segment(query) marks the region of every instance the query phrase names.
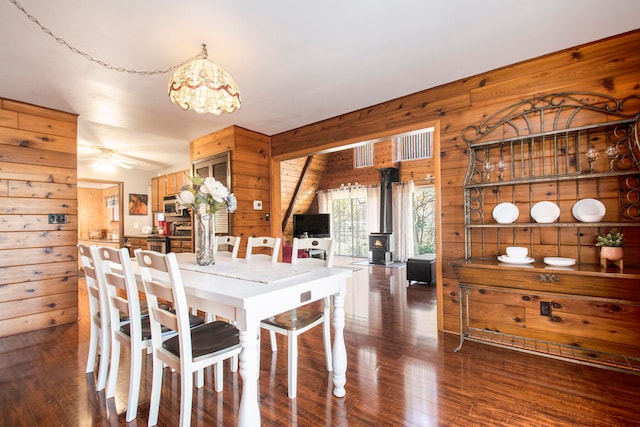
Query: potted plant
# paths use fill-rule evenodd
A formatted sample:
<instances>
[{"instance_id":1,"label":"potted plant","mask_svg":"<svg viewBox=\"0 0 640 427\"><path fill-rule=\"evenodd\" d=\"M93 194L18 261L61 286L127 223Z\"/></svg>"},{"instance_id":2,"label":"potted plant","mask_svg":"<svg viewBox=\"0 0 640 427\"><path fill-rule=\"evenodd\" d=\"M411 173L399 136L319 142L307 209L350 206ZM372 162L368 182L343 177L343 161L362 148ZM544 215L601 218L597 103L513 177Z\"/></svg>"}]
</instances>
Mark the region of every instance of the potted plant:
<instances>
[{"instance_id":1,"label":"potted plant","mask_svg":"<svg viewBox=\"0 0 640 427\"><path fill-rule=\"evenodd\" d=\"M600 252L601 266L606 268L608 264L608 261L611 261L621 269L623 265L623 249L624 237L622 233L615 229L612 229L606 235L597 235L595 245L600 247Z\"/></svg>"}]
</instances>

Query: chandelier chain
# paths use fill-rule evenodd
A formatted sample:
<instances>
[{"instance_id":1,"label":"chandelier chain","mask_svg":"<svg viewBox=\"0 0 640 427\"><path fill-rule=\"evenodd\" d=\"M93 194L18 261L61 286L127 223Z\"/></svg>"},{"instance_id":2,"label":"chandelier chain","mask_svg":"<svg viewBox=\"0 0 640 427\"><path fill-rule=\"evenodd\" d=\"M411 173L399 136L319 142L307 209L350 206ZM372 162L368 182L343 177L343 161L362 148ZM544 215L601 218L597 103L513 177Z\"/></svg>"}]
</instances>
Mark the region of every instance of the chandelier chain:
<instances>
[{"instance_id":1,"label":"chandelier chain","mask_svg":"<svg viewBox=\"0 0 640 427\"><path fill-rule=\"evenodd\" d=\"M115 67L104 61L93 58L90 54L83 51L71 45L64 39L55 35L52 31L41 24L36 17L28 13L20 3L16 0L8 0L27 16L29 20L35 23L43 32L51 37L57 42L65 46L74 53L79 55L90 61L100 65L109 70L132 74L143 75L147 76L151 75L164 74L174 71L180 67L194 60L207 57L206 45L204 43L200 53L199 54L176 65L170 67L164 70L159 69L151 71L140 71L133 69L129 69L122 67Z\"/></svg>"}]
</instances>

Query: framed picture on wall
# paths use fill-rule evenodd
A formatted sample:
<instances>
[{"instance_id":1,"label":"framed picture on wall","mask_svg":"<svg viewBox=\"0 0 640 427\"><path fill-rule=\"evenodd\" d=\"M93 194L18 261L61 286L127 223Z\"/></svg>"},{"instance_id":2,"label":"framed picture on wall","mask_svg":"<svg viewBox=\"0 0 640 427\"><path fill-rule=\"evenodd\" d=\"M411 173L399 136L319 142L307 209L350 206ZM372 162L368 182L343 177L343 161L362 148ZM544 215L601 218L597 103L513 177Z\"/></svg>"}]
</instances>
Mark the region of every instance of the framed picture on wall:
<instances>
[{"instance_id":1,"label":"framed picture on wall","mask_svg":"<svg viewBox=\"0 0 640 427\"><path fill-rule=\"evenodd\" d=\"M129 215L147 215L148 211L148 206L147 208L148 200L148 196L145 194L135 194L129 193Z\"/></svg>"}]
</instances>

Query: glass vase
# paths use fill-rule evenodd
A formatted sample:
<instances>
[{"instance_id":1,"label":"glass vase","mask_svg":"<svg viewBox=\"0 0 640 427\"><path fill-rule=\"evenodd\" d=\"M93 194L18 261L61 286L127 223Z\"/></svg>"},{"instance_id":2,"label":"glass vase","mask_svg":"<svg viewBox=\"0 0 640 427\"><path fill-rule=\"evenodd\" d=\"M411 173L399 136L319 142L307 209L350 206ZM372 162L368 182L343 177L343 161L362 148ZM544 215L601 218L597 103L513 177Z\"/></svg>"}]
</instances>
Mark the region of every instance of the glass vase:
<instances>
[{"instance_id":1,"label":"glass vase","mask_svg":"<svg viewBox=\"0 0 640 427\"><path fill-rule=\"evenodd\" d=\"M196 215L198 246L196 252L196 264L200 266L215 265L215 255L214 251L215 237L215 218L214 214L198 214Z\"/></svg>"}]
</instances>

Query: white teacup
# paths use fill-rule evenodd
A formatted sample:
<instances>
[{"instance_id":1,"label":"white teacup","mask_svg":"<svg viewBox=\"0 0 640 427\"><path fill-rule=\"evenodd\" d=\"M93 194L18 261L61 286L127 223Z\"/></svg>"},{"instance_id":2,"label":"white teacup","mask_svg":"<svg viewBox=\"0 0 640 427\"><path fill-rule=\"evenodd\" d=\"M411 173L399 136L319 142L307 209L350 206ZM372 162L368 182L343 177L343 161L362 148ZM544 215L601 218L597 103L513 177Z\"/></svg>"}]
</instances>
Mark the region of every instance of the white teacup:
<instances>
[{"instance_id":1,"label":"white teacup","mask_svg":"<svg viewBox=\"0 0 640 427\"><path fill-rule=\"evenodd\" d=\"M517 259L523 259L527 257L528 252L528 248L526 247L511 246L506 248L506 252L508 257L510 258Z\"/></svg>"}]
</instances>

